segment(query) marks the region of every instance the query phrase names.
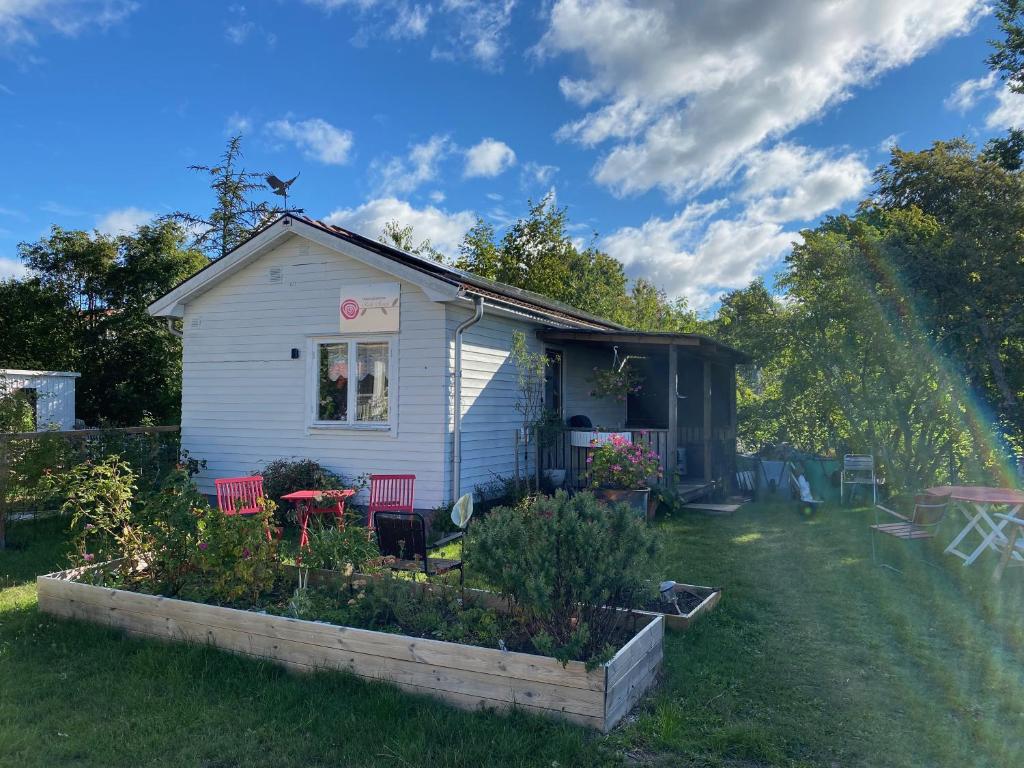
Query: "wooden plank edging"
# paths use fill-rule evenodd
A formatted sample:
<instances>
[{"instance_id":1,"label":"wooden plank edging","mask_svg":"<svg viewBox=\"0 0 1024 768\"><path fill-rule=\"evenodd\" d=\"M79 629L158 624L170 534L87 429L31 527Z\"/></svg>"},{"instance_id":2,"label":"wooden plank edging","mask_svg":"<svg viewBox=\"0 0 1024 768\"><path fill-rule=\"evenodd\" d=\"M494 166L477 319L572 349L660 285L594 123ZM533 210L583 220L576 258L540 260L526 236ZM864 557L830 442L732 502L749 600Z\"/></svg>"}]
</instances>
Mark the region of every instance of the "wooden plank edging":
<instances>
[{"instance_id":1,"label":"wooden plank edging","mask_svg":"<svg viewBox=\"0 0 1024 768\"><path fill-rule=\"evenodd\" d=\"M209 644L227 651L267 659L293 670L342 669L367 679L383 680L410 691L432 695L460 708L522 708L608 732L652 684L663 654L664 619L659 615L640 618L648 623L606 664L588 672L580 661L564 665L552 658L290 618L80 583L74 579L96 566L37 577L40 610L57 616L100 623L146 638Z\"/></svg>"}]
</instances>

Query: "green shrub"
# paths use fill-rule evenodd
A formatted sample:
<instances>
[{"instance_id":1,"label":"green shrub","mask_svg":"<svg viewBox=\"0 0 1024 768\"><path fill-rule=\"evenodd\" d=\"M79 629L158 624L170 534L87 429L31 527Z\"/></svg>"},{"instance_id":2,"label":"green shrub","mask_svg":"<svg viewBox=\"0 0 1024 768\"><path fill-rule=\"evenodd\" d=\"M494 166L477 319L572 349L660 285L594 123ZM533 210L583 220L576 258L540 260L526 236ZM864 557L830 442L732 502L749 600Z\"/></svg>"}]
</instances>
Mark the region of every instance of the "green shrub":
<instances>
[{"instance_id":1,"label":"green shrub","mask_svg":"<svg viewBox=\"0 0 1024 768\"><path fill-rule=\"evenodd\" d=\"M167 472L159 486L145 494L138 501L138 514L148 532L148 567L146 573L160 593L177 595L196 571L200 520L214 513L207 501L191 481L191 472L187 465L181 465Z\"/></svg>"},{"instance_id":2,"label":"green shrub","mask_svg":"<svg viewBox=\"0 0 1024 768\"><path fill-rule=\"evenodd\" d=\"M149 550L149 534L134 514L132 505L136 486L137 475L128 463L119 456L111 455L98 462L85 462L75 467L57 482L63 487L66 498L61 512L71 515L71 526L74 536L73 565L86 565L120 559L119 571L126 577L143 562Z\"/></svg>"},{"instance_id":3,"label":"green shrub","mask_svg":"<svg viewBox=\"0 0 1024 768\"><path fill-rule=\"evenodd\" d=\"M229 603L244 599L254 604L261 595L272 588L280 572L276 541L268 538L267 532L272 521L275 504L266 498L259 512L245 515L226 515L215 509L204 511L197 523L197 541L192 563L200 576L199 590L203 597L222 603Z\"/></svg>"},{"instance_id":4,"label":"green shrub","mask_svg":"<svg viewBox=\"0 0 1024 768\"><path fill-rule=\"evenodd\" d=\"M367 529L355 523L355 515L346 512L344 528L340 529L335 525L326 525L315 519L309 526L308 550L302 551L302 566L332 570L348 573L355 571L364 572L379 567L374 561L380 559L380 553L375 541L370 537Z\"/></svg>"},{"instance_id":5,"label":"green shrub","mask_svg":"<svg viewBox=\"0 0 1024 768\"><path fill-rule=\"evenodd\" d=\"M574 658L596 666L614 655L615 645L633 625L628 612L606 610L602 606L631 606L643 604L655 595L652 562L658 548L654 533L635 517L628 505L600 505L589 492L571 497L560 491L553 497L541 497L519 508L498 508L470 527L471 539L465 550L469 568L506 597L527 629L537 649L564 662Z\"/></svg>"},{"instance_id":6,"label":"green shrub","mask_svg":"<svg viewBox=\"0 0 1024 768\"><path fill-rule=\"evenodd\" d=\"M369 480L365 474L352 479L345 478L310 459L282 459L269 462L263 469L253 472L262 476L265 497L282 506L282 496L295 491L304 490L333 490L349 488L359 491L367 486Z\"/></svg>"}]
</instances>

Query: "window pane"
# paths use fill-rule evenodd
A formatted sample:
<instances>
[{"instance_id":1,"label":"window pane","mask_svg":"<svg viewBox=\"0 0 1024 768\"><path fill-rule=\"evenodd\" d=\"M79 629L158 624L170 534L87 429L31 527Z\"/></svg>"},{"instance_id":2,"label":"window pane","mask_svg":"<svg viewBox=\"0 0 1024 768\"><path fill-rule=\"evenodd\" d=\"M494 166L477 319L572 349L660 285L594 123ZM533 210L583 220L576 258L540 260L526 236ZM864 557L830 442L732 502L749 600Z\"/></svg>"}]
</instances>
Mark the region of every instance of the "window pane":
<instances>
[{"instance_id":1,"label":"window pane","mask_svg":"<svg viewBox=\"0 0 1024 768\"><path fill-rule=\"evenodd\" d=\"M319 374L317 419L323 421L348 421L347 403L349 370L348 372L348 343L319 344Z\"/></svg>"},{"instance_id":2,"label":"window pane","mask_svg":"<svg viewBox=\"0 0 1024 768\"><path fill-rule=\"evenodd\" d=\"M357 343L357 422L388 422L388 342Z\"/></svg>"}]
</instances>

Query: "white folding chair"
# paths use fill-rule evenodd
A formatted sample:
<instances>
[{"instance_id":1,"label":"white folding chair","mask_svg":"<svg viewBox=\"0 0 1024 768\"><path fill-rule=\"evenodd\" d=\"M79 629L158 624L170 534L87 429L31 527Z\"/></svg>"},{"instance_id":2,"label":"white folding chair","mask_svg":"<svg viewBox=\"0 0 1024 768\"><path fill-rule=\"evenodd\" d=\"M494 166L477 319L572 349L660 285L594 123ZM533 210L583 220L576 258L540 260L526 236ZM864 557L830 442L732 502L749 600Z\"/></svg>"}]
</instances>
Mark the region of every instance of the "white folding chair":
<instances>
[{"instance_id":1,"label":"white folding chair","mask_svg":"<svg viewBox=\"0 0 1024 768\"><path fill-rule=\"evenodd\" d=\"M1009 515L998 513L994 515L1004 521L1006 538L995 540L995 546L1003 553L993 575L993 581L999 581L1004 571L1010 564L1017 565L1024 565L1024 519Z\"/></svg>"},{"instance_id":2,"label":"white folding chair","mask_svg":"<svg viewBox=\"0 0 1024 768\"><path fill-rule=\"evenodd\" d=\"M871 485L872 489L872 503L877 505L877 480L873 455L848 454L843 457L843 468L841 474L841 501L845 499L845 486Z\"/></svg>"}]
</instances>

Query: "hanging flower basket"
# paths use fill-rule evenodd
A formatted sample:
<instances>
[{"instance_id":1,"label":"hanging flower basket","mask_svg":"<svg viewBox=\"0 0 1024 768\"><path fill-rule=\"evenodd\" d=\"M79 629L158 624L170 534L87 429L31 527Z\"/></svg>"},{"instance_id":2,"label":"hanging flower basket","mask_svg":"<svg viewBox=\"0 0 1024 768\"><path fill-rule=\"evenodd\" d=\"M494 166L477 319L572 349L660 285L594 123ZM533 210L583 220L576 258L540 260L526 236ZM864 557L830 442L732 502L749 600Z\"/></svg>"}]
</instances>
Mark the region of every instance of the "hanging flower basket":
<instances>
[{"instance_id":1,"label":"hanging flower basket","mask_svg":"<svg viewBox=\"0 0 1024 768\"><path fill-rule=\"evenodd\" d=\"M628 395L641 393L642 386L638 376L627 364L622 366L605 369L594 368L590 381L592 385L591 396L598 398L611 398L624 403Z\"/></svg>"}]
</instances>

